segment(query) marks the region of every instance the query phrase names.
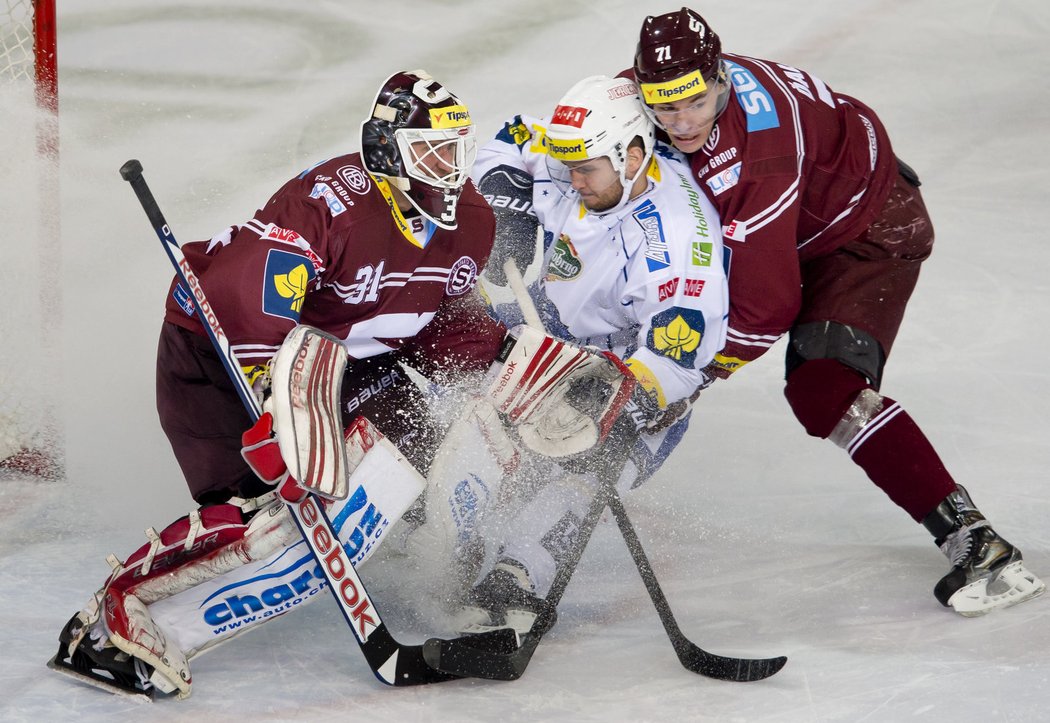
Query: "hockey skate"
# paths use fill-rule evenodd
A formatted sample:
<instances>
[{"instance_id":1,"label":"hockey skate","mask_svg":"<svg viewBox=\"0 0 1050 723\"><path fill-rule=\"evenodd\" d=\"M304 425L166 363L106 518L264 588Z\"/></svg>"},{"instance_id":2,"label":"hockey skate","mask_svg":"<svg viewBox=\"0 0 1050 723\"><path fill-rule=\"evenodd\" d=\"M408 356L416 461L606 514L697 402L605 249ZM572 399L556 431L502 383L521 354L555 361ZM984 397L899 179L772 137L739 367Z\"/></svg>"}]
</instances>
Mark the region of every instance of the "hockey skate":
<instances>
[{"instance_id":1,"label":"hockey skate","mask_svg":"<svg viewBox=\"0 0 1050 723\"><path fill-rule=\"evenodd\" d=\"M507 561L500 561L470 593L464 606L457 617L457 628L464 633L480 633L500 629L513 629L519 638L528 633L538 638L544 634L555 624L557 617L556 611L546 600L535 595L527 572L517 564Z\"/></svg>"},{"instance_id":2,"label":"hockey skate","mask_svg":"<svg viewBox=\"0 0 1050 723\"><path fill-rule=\"evenodd\" d=\"M950 494L922 522L933 535L936 543L952 564L952 569L935 585L934 594L942 604L967 617L980 616L995 609L1009 607L1041 594L1045 589L1045 584L1024 566L1021 552L995 532L988 521L974 505L966 490L960 484L957 491Z\"/></svg>"},{"instance_id":3,"label":"hockey skate","mask_svg":"<svg viewBox=\"0 0 1050 723\"><path fill-rule=\"evenodd\" d=\"M85 683L122 696L152 701L157 690L151 679L155 670L146 663L121 651L108 643L108 637L100 623L91 624L86 622L82 613L77 613L66 624L59 635L59 650L47 664L49 668Z\"/></svg>"}]
</instances>

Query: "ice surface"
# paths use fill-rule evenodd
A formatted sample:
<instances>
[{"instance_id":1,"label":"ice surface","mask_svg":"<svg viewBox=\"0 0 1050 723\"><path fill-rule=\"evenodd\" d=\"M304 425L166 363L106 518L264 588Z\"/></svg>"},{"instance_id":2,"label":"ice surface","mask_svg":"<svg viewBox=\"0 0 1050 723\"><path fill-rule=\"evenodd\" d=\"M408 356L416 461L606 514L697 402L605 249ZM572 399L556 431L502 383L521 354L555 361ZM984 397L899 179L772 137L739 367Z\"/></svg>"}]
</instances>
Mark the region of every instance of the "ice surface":
<instances>
[{"instance_id":1,"label":"ice surface","mask_svg":"<svg viewBox=\"0 0 1050 723\"><path fill-rule=\"evenodd\" d=\"M1050 719L1050 596L979 619L963 619L939 607L930 592L947 565L924 531L893 505L835 447L806 437L781 397L779 349L703 395L687 440L662 472L625 501L684 632L711 652L745 656L788 655L788 666L771 680L748 684L713 682L680 668L611 519L601 526L565 599L560 622L542 643L526 675L515 683L459 682L412 690L390 690L375 682L335 608L323 601L193 661L194 696L145 709L59 677L44 668L62 625L106 576L105 554L127 554L141 543L143 527L165 525L191 503L155 418L152 384L155 342L171 269L118 169L127 158L138 158L179 240L202 238L247 217L287 178L317 160L357 148L357 125L380 80L395 69L425 67L468 102L485 138L515 111L543 113L580 77L628 66L642 17L679 7L630 0L512 3L479 0L352 2L62 0L58 15L62 125L63 363L69 482L44 485L0 481L0 650L0 720L307 720L355 717L397 720L1034 721ZM939 234L887 369L883 391L906 406L1000 532L1022 547L1032 570L1050 579L1050 518L1046 314L1050 297L1050 250L1042 214L1050 188L1049 5L1033 2L785 2L768 0L699 7L731 50L797 65L876 108L889 129L897 154L917 168ZM4 94L0 182L3 218L35 201L35 185L22 182L25 138L11 96ZM375 585L412 637L412 598L427 595L411 577L393 585L379 570ZM30 254L17 223L4 229L4 260ZM34 291L4 287L5 303L31 304Z\"/></svg>"}]
</instances>

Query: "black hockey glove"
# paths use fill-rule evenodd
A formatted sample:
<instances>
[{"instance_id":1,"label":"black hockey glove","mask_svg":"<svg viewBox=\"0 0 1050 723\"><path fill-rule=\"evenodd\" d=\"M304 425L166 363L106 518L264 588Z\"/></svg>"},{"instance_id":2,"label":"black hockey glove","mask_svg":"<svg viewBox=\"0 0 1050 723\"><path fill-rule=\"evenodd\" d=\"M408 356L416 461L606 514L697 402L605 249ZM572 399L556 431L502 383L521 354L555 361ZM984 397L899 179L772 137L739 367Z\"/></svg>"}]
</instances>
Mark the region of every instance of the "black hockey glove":
<instances>
[{"instance_id":1,"label":"black hockey glove","mask_svg":"<svg viewBox=\"0 0 1050 723\"><path fill-rule=\"evenodd\" d=\"M664 408L659 407L654 395L645 390L641 385L636 385L630 401L625 406L622 417L629 417L634 424L635 434L656 434L673 425L689 414L693 404L698 398L701 392L713 382L714 378L702 373L704 380L690 396L673 402Z\"/></svg>"},{"instance_id":2,"label":"black hockey glove","mask_svg":"<svg viewBox=\"0 0 1050 723\"><path fill-rule=\"evenodd\" d=\"M503 164L488 172L478 184L478 189L492 207L496 220L495 244L486 267L486 276L494 283L503 287L507 282L503 269L504 263L511 258L523 274L534 259L536 230L539 224L532 207L532 193L533 179L526 172Z\"/></svg>"}]
</instances>

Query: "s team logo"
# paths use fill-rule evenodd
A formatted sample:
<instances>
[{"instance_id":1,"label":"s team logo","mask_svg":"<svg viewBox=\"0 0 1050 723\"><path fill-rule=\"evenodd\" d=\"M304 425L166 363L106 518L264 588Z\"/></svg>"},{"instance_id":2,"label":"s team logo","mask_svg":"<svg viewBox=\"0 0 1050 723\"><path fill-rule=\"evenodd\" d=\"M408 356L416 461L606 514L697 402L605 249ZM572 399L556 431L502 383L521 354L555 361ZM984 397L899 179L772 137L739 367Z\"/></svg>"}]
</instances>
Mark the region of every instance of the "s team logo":
<instances>
[{"instance_id":1,"label":"s team logo","mask_svg":"<svg viewBox=\"0 0 1050 723\"><path fill-rule=\"evenodd\" d=\"M477 268L476 264L472 258L467 256L463 256L452 265L446 285L446 294L450 296L456 296L464 294L474 286L477 276Z\"/></svg>"}]
</instances>

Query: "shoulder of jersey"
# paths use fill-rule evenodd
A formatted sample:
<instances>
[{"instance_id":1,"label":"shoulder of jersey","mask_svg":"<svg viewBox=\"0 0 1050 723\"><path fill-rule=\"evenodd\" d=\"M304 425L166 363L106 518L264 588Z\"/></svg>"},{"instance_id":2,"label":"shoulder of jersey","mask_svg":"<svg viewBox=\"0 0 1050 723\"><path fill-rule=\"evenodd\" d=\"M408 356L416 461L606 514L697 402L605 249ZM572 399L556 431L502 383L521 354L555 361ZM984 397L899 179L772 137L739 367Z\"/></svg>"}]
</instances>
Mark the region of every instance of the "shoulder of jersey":
<instances>
[{"instance_id":1,"label":"shoulder of jersey","mask_svg":"<svg viewBox=\"0 0 1050 723\"><path fill-rule=\"evenodd\" d=\"M326 160L300 174L303 193L314 198L318 198L327 201L334 217L342 216L347 221L355 221L372 215L389 213L388 205L376 186L376 179L365 170L358 152Z\"/></svg>"},{"instance_id":2,"label":"shoulder of jersey","mask_svg":"<svg viewBox=\"0 0 1050 723\"><path fill-rule=\"evenodd\" d=\"M490 208L489 204L478 191L473 181L468 179L457 203L457 214L460 208L469 207L477 207L486 209Z\"/></svg>"}]
</instances>

